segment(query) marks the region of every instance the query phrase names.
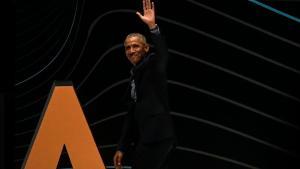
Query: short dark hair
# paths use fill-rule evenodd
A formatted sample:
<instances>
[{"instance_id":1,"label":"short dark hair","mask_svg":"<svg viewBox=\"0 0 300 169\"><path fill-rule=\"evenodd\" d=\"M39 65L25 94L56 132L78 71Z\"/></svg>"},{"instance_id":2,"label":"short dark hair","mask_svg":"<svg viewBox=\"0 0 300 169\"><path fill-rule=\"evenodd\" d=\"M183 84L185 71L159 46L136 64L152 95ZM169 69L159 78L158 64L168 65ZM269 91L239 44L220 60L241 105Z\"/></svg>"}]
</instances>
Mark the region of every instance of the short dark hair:
<instances>
[{"instance_id":1,"label":"short dark hair","mask_svg":"<svg viewBox=\"0 0 300 169\"><path fill-rule=\"evenodd\" d=\"M146 44L147 44L147 40L145 36L144 35L140 33L134 33L136 32L132 33L131 33L127 35L124 42L125 42L127 38L134 37L138 37Z\"/></svg>"}]
</instances>

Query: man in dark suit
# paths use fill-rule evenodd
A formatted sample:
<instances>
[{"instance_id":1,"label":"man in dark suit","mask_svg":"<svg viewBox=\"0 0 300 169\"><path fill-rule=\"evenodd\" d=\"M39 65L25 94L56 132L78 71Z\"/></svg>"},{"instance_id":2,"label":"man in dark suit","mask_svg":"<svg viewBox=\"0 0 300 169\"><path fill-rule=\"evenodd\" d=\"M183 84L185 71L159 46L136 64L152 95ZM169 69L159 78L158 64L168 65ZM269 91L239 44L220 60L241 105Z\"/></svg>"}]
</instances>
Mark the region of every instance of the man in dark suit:
<instances>
[{"instance_id":1,"label":"man in dark suit","mask_svg":"<svg viewBox=\"0 0 300 169\"><path fill-rule=\"evenodd\" d=\"M130 87L130 92L131 100L128 112L125 119L122 135L116 152L114 156L114 164L117 169L121 168L122 164L121 164L124 153L131 147L135 147L132 168L135 169L166 169L168 165L168 160L175 145L175 137L172 120L169 111L168 103L167 82L166 70L168 55L167 48L162 36L161 36L159 28L155 21L154 3L149 0L143 0L143 14L136 12L139 17L149 28L154 48L154 52L150 52L150 48L144 36L138 33L132 33L127 36L124 42L126 56L133 65L131 70Z\"/></svg>"}]
</instances>

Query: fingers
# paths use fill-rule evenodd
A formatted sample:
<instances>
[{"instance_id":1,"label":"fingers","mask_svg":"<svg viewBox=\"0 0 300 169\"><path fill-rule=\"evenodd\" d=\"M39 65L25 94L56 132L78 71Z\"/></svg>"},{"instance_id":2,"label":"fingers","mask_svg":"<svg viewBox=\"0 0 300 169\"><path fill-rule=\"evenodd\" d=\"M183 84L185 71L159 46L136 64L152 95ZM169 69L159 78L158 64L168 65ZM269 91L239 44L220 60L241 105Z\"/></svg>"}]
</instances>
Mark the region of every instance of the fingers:
<instances>
[{"instance_id":1,"label":"fingers","mask_svg":"<svg viewBox=\"0 0 300 169\"><path fill-rule=\"evenodd\" d=\"M141 18L142 18L142 14L140 12L136 12L137 15Z\"/></svg>"},{"instance_id":2,"label":"fingers","mask_svg":"<svg viewBox=\"0 0 300 169\"><path fill-rule=\"evenodd\" d=\"M114 165L116 169L121 169L121 167L122 163L121 165L122 157L122 153L119 151L118 150L114 156L113 161L114 159Z\"/></svg>"},{"instance_id":3,"label":"fingers","mask_svg":"<svg viewBox=\"0 0 300 169\"><path fill-rule=\"evenodd\" d=\"M146 9L151 9L151 0L146 0Z\"/></svg>"},{"instance_id":4,"label":"fingers","mask_svg":"<svg viewBox=\"0 0 300 169\"><path fill-rule=\"evenodd\" d=\"M147 7L146 9L146 0L143 0L143 11L146 11Z\"/></svg>"},{"instance_id":5,"label":"fingers","mask_svg":"<svg viewBox=\"0 0 300 169\"><path fill-rule=\"evenodd\" d=\"M152 9L154 12L155 9L154 2L152 2Z\"/></svg>"},{"instance_id":6,"label":"fingers","mask_svg":"<svg viewBox=\"0 0 300 169\"><path fill-rule=\"evenodd\" d=\"M121 157L119 155L116 161L116 165L118 166L121 166Z\"/></svg>"},{"instance_id":7,"label":"fingers","mask_svg":"<svg viewBox=\"0 0 300 169\"><path fill-rule=\"evenodd\" d=\"M114 160L114 165L116 169L120 164L118 163L120 163L119 160L119 156L116 154L115 153Z\"/></svg>"},{"instance_id":8,"label":"fingers","mask_svg":"<svg viewBox=\"0 0 300 169\"><path fill-rule=\"evenodd\" d=\"M117 158L116 154L113 159L114 165L116 168L117 161L116 157Z\"/></svg>"},{"instance_id":9,"label":"fingers","mask_svg":"<svg viewBox=\"0 0 300 169\"><path fill-rule=\"evenodd\" d=\"M154 9L154 2L151 2L151 0L143 0L143 10L145 11L150 9Z\"/></svg>"},{"instance_id":10,"label":"fingers","mask_svg":"<svg viewBox=\"0 0 300 169\"><path fill-rule=\"evenodd\" d=\"M120 165L114 164L115 169L121 169L123 167Z\"/></svg>"},{"instance_id":11,"label":"fingers","mask_svg":"<svg viewBox=\"0 0 300 169\"><path fill-rule=\"evenodd\" d=\"M117 157L114 161L114 166L116 169L121 168L121 164L118 159Z\"/></svg>"}]
</instances>

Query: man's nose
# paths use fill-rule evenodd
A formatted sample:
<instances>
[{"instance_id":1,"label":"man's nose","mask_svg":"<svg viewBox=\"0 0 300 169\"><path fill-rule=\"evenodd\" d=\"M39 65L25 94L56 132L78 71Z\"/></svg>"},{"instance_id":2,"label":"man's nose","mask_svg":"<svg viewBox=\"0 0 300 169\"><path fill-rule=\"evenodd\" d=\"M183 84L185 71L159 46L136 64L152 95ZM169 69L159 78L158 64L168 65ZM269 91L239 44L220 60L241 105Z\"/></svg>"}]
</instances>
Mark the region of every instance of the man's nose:
<instances>
[{"instance_id":1,"label":"man's nose","mask_svg":"<svg viewBox=\"0 0 300 169\"><path fill-rule=\"evenodd\" d=\"M130 48L130 53L134 53L135 52L134 48Z\"/></svg>"}]
</instances>

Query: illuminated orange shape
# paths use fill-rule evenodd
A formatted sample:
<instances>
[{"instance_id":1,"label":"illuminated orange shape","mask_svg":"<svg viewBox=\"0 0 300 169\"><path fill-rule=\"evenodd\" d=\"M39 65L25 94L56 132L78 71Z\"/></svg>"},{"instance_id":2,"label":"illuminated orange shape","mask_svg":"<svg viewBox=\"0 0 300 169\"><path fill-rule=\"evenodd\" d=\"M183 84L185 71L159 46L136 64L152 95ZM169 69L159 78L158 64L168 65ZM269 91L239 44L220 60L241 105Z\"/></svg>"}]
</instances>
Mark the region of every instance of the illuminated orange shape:
<instances>
[{"instance_id":1,"label":"illuminated orange shape","mask_svg":"<svg viewBox=\"0 0 300 169\"><path fill-rule=\"evenodd\" d=\"M44 110L44 114L41 116L38 128L31 147L28 152L27 158L24 161L22 168L25 169L56 169L64 145L65 145L71 162L74 169L105 169L105 167L96 145L93 137L77 97L74 89L72 85L57 86L56 84L52 89Z\"/></svg>"}]
</instances>

